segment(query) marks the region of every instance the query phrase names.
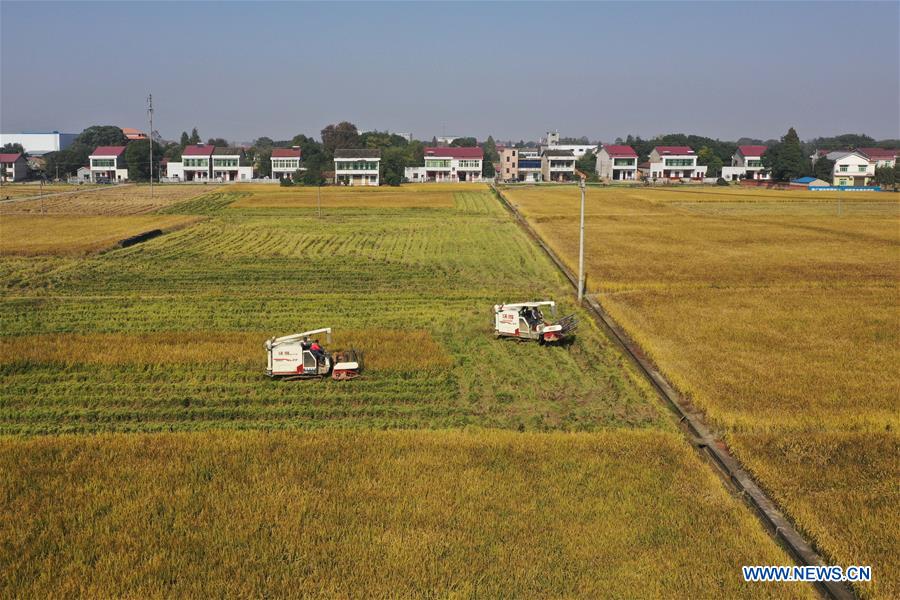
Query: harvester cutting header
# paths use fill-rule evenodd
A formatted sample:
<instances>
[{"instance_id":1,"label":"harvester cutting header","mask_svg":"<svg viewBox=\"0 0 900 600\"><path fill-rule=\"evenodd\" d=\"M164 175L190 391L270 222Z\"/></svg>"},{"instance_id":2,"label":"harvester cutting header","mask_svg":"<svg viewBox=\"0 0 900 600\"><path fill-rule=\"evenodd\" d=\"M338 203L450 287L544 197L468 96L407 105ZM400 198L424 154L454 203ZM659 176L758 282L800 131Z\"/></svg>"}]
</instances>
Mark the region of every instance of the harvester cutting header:
<instances>
[{"instance_id":1,"label":"harvester cutting header","mask_svg":"<svg viewBox=\"0 0 900 600\"><path fill-rule=\"evenodd\" d=\"M507 337L522 340L535 340L542 344L558 342L573 334L578 324L576 314L569 315L555 322L547 322L540 307L549 307L553 317L556 318L556 303L552 301L539 301L494 305L494 328L496 338Z\"/></svg>"},{"instance_id":2,"label":"harvester cutting header","mask_svg":"<svg viewBox=\"0 0 900 600\"><path fill-rule=\"evenodd\" d=\"M271 377L277 377L285 379L299 379L322 378L329 376L335 380L353 379L359 375L362 369L362 353L353 349L331 353L319 344L318 335L325 334L328 345L332 343L332 328L323 328L271 339L265 342L268 358L266 374Z\"/></svg>"}]
</instances>

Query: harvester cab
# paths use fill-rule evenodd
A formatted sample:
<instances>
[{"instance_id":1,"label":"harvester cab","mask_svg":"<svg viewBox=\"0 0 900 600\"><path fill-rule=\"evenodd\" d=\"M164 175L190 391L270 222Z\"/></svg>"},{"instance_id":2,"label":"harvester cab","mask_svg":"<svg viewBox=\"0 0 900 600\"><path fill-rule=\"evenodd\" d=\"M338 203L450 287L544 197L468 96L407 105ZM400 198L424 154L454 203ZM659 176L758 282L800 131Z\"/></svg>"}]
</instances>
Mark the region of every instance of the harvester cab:
<instances>
[{"instance_id":1,"label":"harvester cab","mask_svg":"<svg viewBox=\"0 0 900 600\"><path fill-rule=\"evenodd\" d=\"M542 344L558 342L573 334L578 324L576 315L573 314L554 322L548 322L545 318L542 308L548 308L553 318L556 318L556 303L552 301L539 301L494 305L494 322L495 338L508 337L520 340L535 340Z\"/></svg>"},{"instance_id":2,"label":"harvester cab","mask_svg":"<svg viewBox=\"0 0 900 600\"><path fill-rule=\"evenodd\" d=\"M332 344L332 328L322 328L292 335L269 339L265 343L267 354L267 364L266 375L288 380L330 377L335 380L345 380L357 377L362 369L362 353L352 349L332 353L319 345L317 335L326 334L326 344Z\"/></svg>"}]
</instances>

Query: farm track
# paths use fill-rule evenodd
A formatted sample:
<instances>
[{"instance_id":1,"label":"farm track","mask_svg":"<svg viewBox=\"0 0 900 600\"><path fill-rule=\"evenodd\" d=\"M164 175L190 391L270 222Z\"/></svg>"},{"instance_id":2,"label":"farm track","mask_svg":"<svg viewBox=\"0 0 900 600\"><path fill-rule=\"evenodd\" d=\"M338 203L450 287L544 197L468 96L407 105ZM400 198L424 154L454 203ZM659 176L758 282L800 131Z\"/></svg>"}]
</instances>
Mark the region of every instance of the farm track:
<instances>
[{"instance_id":1,"label":"farm track","mask_svg":"<svg viewBox=\"0 0 900 600\"><path fill-rule=\"evenodd\" d=\"M800 564L813 566L829 564L786 517L753 477L736 460L724 440L714 434L702 415L694 410L689 403L666 379L650 361L644 352L589 293L585 300L595 318L607 334L639 369L659 395L674 412L689 442L708 458L707 464L714 466L719 474L724 476L754 510L767 530L786 547ZM520 226L542 249L575 290L579 289L577 275L570 270L551 247L534 229L514 205L508 201L500 190L492 186L493 191L501 203L512 215ZM854 590L840 582L820 582L815 586L824 596L838 600L850 600L856 598Z\"/></svg>"}]
</instances>

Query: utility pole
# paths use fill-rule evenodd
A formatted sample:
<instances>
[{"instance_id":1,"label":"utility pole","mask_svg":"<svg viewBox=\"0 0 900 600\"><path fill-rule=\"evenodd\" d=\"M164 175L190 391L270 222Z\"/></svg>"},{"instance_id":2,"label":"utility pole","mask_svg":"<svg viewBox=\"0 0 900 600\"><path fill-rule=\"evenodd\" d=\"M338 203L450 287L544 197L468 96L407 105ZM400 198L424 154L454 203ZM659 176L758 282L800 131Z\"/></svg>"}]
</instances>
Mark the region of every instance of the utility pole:
<instances>
[{"instance_id":1,"label":"utility pole","mask_svg":"<svg viewBox=\"0 0 900 600\"><path fill-rule=\"evenodd\" d=\"M580 225L579 248L579 266L578 289L578 303L582 303L584 287L584 223L585 201L585 179L582 175L580 182L581 203L580 212Z\"/></svg>"},{"instance_id":2,"label":"utility pole","mask_svg":"<svg viewBox=\"0 0 900 600\"><path fill-rule=\"evenodd\" d=\"M150 150L149 157L150 155L150 172L150 196L153 197L153 120L153 116L152 93L150 93L147 100L148 104L149 132L148 134Z\"/></svg>"}]
</instances>

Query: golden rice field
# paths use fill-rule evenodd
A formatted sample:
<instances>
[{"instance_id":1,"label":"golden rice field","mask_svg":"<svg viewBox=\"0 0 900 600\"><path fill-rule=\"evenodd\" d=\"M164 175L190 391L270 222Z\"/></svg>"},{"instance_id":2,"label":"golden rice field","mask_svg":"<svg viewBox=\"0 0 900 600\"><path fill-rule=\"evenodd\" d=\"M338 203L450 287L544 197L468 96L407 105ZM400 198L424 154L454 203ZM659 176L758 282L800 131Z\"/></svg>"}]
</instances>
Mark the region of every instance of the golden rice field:
<instances>
[{"instance_id":1,"label":"golden rice field","mask_svg":"<svg viewBox=\"0 0 900 600\"><path fill-rule=\"evenodd\" d=\"M900 593L900 556L883 549L900 547L900 528L894 526L900 503L898 487L879 488L879 494L856 493L850 482L900 478L900 463L896 449L900 419L900 305L897 301L900 276L900 205L893 195L700 188L673 189L588 187L586 198L586 271L589 290L650 356L669 379L720 429L739 457L828 555L855 564L873 564L881 575L874 584L859 587L865 597L892 597ZM511 188L504 192L571 267L577 267L579 194L576 188ZM810 482L809 463L795 460L787 449L806 445L816 446L820 461L831 467L824 481L846 482L831 489L833 508L812 517L802 484ZM831 436L847 436L838 454ZM872 535L838 535L849 527ZM874 445L879 436L893 441Z\"/></svg>"},{"instance_id":2,"label":"golden rice field","mask_svg":"<svg viewBox=\"0 0 900 600\"><path fill-rule=\"evenodd\" d=\"M0 215L0 255L34 256L39 255L79 255L114 247L120 240L154 229L171 230L187 226L197 221L198 217L170 215L114 216L85 216L27 215Z\"/></svg>"},{"instance_id":3,"label":"golden rice field","mask_svg":"<svg viewBox=\"0 0 900 600\"><path fill-rule=\"evenodd\" d=\"M0 591L3 597L371 597L811 598L811 588L797 584L745 584L739 570L743 564L787 564L789 560L676 433L616 430L593 434L526 434L494 431L151 434L7 439L0 446L0 559L5 566Z\"/></svg>"},{"instance_id":4,"label":"golden rice field","mask_svg":"<svg viewBox=\"0 0 900 600\"><path fill-rule=\"evenodd\" d=\"M234 208L310 208L319 206L319 194L321 194L321 205L324 211L331 208L452 208L454 204L454 194L463 190L483 190L485 186L481 184L411 184L400 187L383 186L370 188L364 187L327 186L321 188L300 186L283 187L272 185L248 184L237 184L228 189L243 196L230 205Z\"/></svg>"},{"instance_id":5,"label":"golden rice field","mask_svg":"<svg viewBox=\"0 0 900 600\"><path fill-rule=\"evenodd\" d=\"M154 185L151 193L149 184L130 184L121 186L98 186L82 191L85 186L71 186L77 189L76 193L72 193L40 199L22 200L0 204L0 216L26 214L117 216L149 214L196 196L215 190L214 186L168 184Z\"/></svg>"},{"instance_id":6,"label":"golden rice field","mask_svg":"<svg viewBox=\"0 0 900 600\"><path fill-rule=\"evenodd\" d=\"M4 568L0 596L36 597L95 596L119 597L240 596L417 597L809 597L808 586L743 584L742 564L790 564L790 559L684 439L649 387L573 300L562 278L484 186L408 186L386 191L334 189L360 196L320 216L308 199L276 207L238 205L255 193L233 185L177 200L148 215L120 216L114 204L105 216L1 216L0 220L43 240L82 240L133 219L195 223L137 245L84 255L62 255L54 248L32 249L34 256L0 254L0 556ZM366 352L364 376L349 382L282 382L265 377L264 339L325 326L335 328L334 350L352 345ZM490 306L527 298L553 298L582 318L575 344L550 347L493 340ZM68 223L52 232L38 227L55 220ZM145 202L138 187L122 202Z\"/></svg>"},{"instance_id":7,"label":"golden rice field","mask_svg":"<svg viewBox=\"0 0 900 600\"><path fill-rule=\"evenodd\" d=\"M77 191L81 191L98 187L96 184L69 184L59 183L45 184L42 186L38 183L27 182L29 183L4 183L0 188L0 201L12 199L51 194L63 193Z\"/></svg>"}]
</instances>

